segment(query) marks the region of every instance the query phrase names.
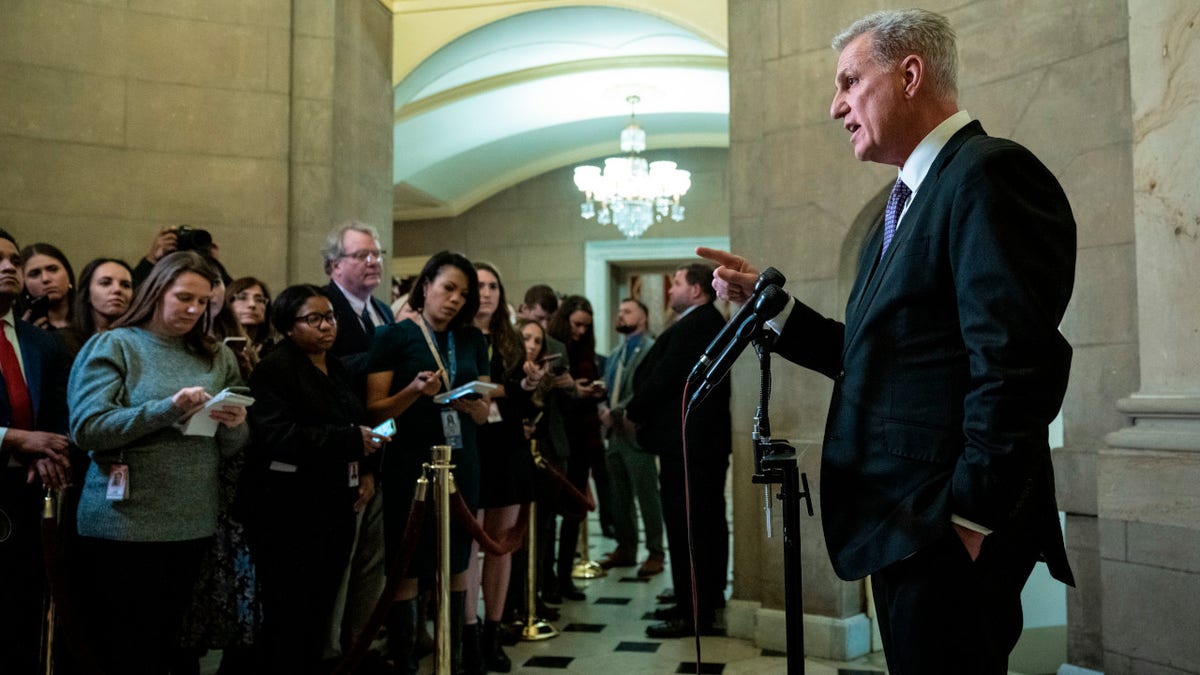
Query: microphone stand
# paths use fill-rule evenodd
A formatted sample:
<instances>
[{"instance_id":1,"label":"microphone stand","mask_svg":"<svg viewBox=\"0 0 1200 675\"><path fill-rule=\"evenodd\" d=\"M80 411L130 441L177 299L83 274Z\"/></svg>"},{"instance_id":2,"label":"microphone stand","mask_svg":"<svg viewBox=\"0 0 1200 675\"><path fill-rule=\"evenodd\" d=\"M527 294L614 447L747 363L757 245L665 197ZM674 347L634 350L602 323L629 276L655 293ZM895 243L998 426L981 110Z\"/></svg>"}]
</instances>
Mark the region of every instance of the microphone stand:
<instances>
[{"instance_id":1,"label":"microphone stand","mask_svg":"<svg viewBox=\"0 0 1200 675\"><path fill-rule=\"evenodd\" d=\"M814 516L807 475L798 471L796 449L783 439L772 439L769 418L769 401L771 390L771 350L775 335L764 328L752 341L760 363L760 397L754 420L753 432L755 469L751 482L764 485L764 506L767 537L772 538L772 504L771 485L780 484L781 490L775 497L783 501L783 532L787 671L788 675L802 675L805 671L804 658L802 566L800 530L800 502L804 500L809 517Z\"/></svg>"}]
</instances>

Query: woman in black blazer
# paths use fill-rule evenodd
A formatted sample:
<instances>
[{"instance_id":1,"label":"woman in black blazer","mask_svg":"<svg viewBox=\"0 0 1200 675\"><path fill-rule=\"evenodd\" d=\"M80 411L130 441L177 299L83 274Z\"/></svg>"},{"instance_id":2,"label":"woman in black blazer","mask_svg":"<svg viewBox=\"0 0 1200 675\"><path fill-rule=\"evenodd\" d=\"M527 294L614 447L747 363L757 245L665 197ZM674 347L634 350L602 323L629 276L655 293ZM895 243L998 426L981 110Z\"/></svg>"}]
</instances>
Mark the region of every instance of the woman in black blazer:
<instances>
[{"instance_id":1,"label":"woman in black blazer","mask_svg":"<svg viewBox=\"0 0 1200 675\"><path fill-rule=\"evenodd\" d=\"M328 352L336 337L337 324L331 304L316 286L302 285L286 288L273 304L271 321L284 339L254 370L249 384L256 401L249 416L254 437L243 488L258 572L264 613L261 672L284 673L317 672L338 586L350 554L355 527L355 515L374 494L373 456L385 440L363 425L367 413L353 391L349 374L339 360Z\"/></svg>"}]
</instances>

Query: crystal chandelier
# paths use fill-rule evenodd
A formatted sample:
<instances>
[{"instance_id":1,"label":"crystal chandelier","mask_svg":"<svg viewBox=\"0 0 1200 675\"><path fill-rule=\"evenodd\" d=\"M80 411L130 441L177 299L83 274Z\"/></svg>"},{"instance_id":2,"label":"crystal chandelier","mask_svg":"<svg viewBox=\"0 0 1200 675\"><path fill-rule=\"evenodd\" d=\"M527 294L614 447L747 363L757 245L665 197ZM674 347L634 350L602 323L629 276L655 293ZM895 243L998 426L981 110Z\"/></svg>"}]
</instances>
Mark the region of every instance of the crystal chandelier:
<instances>
[{"instance_id":1,"label":"crystal chandelier","mask_svg":"<svg viewBox=\"0 0 1200 675\"><path fill-rule=\"evenodd\" d=\"M676 163L671 161L648 162L639 155L646 148L646 133L637 123L633 108L641 99L637 95L626 97L631 107L631 120L621 133L620 148L627 156L604 159L604 168L588 165L576 167L574 171L574 181L579 190L585 193L585 200L581 207L581 215L585 220L595 217L601 225L614 224L628 238L637 238L654 224L663 222L667 218L677 222L684 220L684 208L680 203L680 198L687 193L691 185L690 172L678 169Z\"/></svg>"}]
</instances>

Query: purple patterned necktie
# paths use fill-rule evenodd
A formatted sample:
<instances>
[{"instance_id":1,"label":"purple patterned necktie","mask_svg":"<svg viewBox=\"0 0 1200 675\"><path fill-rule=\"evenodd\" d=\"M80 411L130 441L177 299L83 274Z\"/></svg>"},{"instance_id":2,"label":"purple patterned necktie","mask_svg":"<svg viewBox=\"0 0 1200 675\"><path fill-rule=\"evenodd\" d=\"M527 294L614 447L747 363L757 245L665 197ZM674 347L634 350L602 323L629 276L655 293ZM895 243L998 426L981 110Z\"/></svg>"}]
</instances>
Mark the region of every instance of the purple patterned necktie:
<instances>
[{"instance_id":1,"label":"purple patterned necktie","mask_svg":"<svg viewBox=\"0 0 1200 675\"><path fill-rule=\"evenodd\" d=\"M906 203L911 194L910 190L899 177L893 187L887 202L885 213L883 245L880 258L886 252L894 237L898 219L903 210Z\"/></svg>"}]
</instances>

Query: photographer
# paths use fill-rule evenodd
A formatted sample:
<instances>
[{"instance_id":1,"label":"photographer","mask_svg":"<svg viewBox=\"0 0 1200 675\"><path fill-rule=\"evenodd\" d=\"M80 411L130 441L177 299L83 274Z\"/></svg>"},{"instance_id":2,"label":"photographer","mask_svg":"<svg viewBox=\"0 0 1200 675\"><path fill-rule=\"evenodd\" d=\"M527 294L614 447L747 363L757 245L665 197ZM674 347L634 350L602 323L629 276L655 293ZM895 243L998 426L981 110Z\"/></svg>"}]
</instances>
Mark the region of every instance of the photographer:
<instances>
[{"instance_id":1,"label":"photographer","mask_svg":"<svg viewBox=\"0 0 1200 675\"><path fill-rule=\"evenodd\" d=\"M219 247L213 240L210 231L183 224L163 228L157 233L151 244L148 252L138 263L133 272L134 288L141 285L157 262L170 253L177 251L193 251L199 253L211 265L216 269L224 285L228 286L233 280L218 259Z\"/></svg>"}]
</instances>

